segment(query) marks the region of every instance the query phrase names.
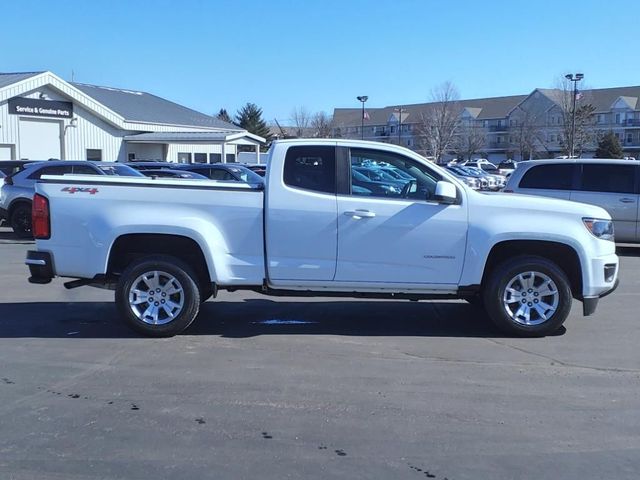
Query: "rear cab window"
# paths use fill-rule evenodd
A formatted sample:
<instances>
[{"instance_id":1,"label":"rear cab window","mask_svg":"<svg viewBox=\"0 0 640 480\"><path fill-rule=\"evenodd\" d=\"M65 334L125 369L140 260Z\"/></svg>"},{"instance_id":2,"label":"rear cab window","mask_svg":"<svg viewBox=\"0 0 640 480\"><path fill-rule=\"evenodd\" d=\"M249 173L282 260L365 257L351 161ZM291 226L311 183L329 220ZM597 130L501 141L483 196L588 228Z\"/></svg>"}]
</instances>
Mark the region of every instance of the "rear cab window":
<instances>
[{"instance_id":1,"label":"rear cab window","mask_svg":"<svg viewBox=\"0 0 640 480\"><path fill-rule=\"evenodd\" d=\"M537 165L528 170L523 176L519 184L519 188L558 190L571 190L573 185L574 164L551 164L547 165Z\"/></svg>"},{"instance_id":2,"label":"rear cab window","mask_svg":"<svg viewBox=\"0 0 640 480\"><path fill-rule=\"evenodd\" d=\"M283 178L286 185L295 188L325 193L336 194L336 159L335 146L293 146L288 149L286 154L284 166Z\"/></svg>"}]
</instances>

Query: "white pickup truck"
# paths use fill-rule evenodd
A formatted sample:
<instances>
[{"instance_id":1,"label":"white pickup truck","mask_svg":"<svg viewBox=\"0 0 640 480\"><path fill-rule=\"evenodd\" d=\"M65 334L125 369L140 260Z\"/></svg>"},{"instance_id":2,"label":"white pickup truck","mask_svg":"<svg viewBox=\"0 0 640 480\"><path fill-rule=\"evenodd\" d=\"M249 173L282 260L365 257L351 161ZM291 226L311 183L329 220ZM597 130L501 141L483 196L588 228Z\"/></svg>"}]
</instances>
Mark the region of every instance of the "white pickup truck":
<instances>
[{"instance_id":1,"label":"white pickup truck","mask_svg":"<svg viewBox=\"0 0 640 480\"><path fill-rule=\"evenodd\" d=\"M195 320L202 302L224 290L246 289L277 296L344 296L417 300L462 298L482 306L497 325L511 335L538 336L555 332L566 319L574 297L582 302L585 316L594 313L599 298L612 291L617 283L618 265L610 216L603 208L554 199L510 194L484 194L473 191L449 173L408 149L388 144L349 140L314 140L281 140L272 145L264 188L238 183L217 181L67 176L44 177L37 185L33 205L33 229L38 250L27 252L31 283L48 283L55 276L72 278L66 288L88 285L115 289L115 301L122 316L134 329L151 336L172 336L182 331Z\"/></svg>"}]
</instances>

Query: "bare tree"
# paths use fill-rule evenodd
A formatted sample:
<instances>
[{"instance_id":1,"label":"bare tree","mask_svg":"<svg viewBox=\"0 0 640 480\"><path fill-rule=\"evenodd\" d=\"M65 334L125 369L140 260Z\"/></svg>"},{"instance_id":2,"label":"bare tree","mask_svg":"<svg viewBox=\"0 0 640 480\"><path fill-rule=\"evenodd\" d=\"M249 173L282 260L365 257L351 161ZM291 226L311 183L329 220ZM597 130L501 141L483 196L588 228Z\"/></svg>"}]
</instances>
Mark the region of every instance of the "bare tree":
<instances>
[{"instance_id":1,"label":"bare tree","mask_svg":"<svg viewBox=\"0 0 640 480\"><path fill-rule=\"evenodd\" d=\"M453 149L456 154L464 159L470 159L475 154L480 152L485 147L486 139L486 132L480 123L472 120L467 120L460 124L455 135L453 145Z\"/></svg>"},{"instance_id":2,"label":"bare tree","mask_svg":"<svg viewBox=\"0 0 640 480\"><path fill-rule=\"evenodd\" d=\"M295 130L295 136L299 138L303 137L307 135L309 126L311 119L311 115L309 111L304 107L297 107L292 110L291 115L291 121L293 126Z\"/></svg>"},{"instance_id":3,"label":"bare tree","mask_svg":"<svg viewBox=\"0 0 640 480\"><path fill-rule=\"evenodd\" d=\"M310 122L312 130L314 131L314 136L318 138L327 138L331 137L332 125L332 117L325 113L321 111L314 114Z\"/></svg>"},{"instance_id":4,"label":"bare tree","mask_svg":"<svg viewBox=\"0 0 640 480\"><path fill-rule=\"evenodd\" d=\"M585 148L593 148L598 139L598 133L595 129L596 118L594 114L595 108L590 101L592 101L590 91L585 89L576 97L575 108L574 147L574 152L577 156L581 155ZM557 81L558 98L557 102L561 111L562 121L562 130L560 143L565 153L569 154L572 132L573 99L574 95L573 82L563 77Z\"/></svg>"},{"instance_id":5,"label":"bare tree","mask_svg":"<svg viewBox=\"0 0 640 480\"><path fill-rule=\"evenodd\" d=\"M543 129L545 115L544 111L535 110L527 106L520 105L510 116L510 120L514 123L510 126L509 136L511 146L520 154L520 160L532 159L540 148L539 147L546 149L546 138Z\"/></svg>"},{"instance_id":6,"label":"bare tree","mask_svg":"<svg viewBox=\"0 0 640 480\"><path fill-rule=\"evenodd\" d=\"M460 123L459 93L456 87L450 82L446 82L431 91L431 103L426 106L425 111L421 112L416 128L419 146L427 156L433 156L437 164L441 162L444 154L452 148L455 136Z\"/></svg>"}]
</instances>

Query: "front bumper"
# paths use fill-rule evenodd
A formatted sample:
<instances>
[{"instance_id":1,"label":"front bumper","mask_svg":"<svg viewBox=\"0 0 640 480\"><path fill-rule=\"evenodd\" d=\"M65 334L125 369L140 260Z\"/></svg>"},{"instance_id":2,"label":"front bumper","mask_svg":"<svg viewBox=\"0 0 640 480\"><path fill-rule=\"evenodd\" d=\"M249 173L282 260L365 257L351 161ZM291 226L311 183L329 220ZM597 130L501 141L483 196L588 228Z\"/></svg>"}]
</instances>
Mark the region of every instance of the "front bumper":
<instances>
[{"instance_id":1,"label":"front bumper","mask_svg":"<svg viewBox=\"0 0 640 480\"><path fill-rule=\"evenodd\" d=\"M592 315L596 310L599 299L605 297L610 294L616 290L619 284L619 279L616 280L612 288L608 291L596 297L584 297L582 301L583 303L583 315L588 316Z\"/></svg>"},{"instance_id":2,"label":"front bumper","mask_svg":"<svg viewBox=\"0 0 640 480\"><path fill-rule=\"evenodd\" d=\"M28 251L25 263L28 267L30 272L29 283L38 284L49 284L55 275L53 265L53 260L52 255L48 252L32 251Z\"/></svg>"},{"instance_id":3,"label":"front bumper","mask_svg":"<svg viewBox=\"0 0 640 480\"><path fill-rule=\"evenodd\" d=\"M595 312L599 299L611 294L619 286L619 261L617 255L614 254L592 259L591 267L589 288L585 290L582 300L583 304L583 315L587 316L591 315Z\"/></svg>"}]
</instances>

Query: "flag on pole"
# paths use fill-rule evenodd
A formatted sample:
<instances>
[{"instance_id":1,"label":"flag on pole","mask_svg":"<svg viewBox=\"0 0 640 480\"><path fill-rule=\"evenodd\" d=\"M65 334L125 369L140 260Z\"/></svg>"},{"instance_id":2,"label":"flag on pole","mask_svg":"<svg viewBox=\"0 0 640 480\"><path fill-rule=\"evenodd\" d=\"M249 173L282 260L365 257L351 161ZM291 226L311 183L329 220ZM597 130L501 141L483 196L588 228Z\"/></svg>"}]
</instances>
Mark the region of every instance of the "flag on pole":
<instances>
[{"instance_id":1,"label":"flag on pole","mask_svg":"<svg viewBox=\"0 0 640 480\"><path fill-rule=\"evenodd\" d=\"M580 91L576 91L576 93L575 97L576 101L580 99L582 97L582 93Z\"/></svg>"},{"instance_id":2,"label":"flag on pole","mask_svg":"<svg viewBox=\"0 0 640 480\"><path fill-rule=\"evenodd\" d=\"M364 111L363 114L363 119L365 120L369 120L370 118L370 117L367 111Z\"/></svg>"}]
</instances>

